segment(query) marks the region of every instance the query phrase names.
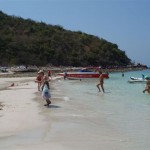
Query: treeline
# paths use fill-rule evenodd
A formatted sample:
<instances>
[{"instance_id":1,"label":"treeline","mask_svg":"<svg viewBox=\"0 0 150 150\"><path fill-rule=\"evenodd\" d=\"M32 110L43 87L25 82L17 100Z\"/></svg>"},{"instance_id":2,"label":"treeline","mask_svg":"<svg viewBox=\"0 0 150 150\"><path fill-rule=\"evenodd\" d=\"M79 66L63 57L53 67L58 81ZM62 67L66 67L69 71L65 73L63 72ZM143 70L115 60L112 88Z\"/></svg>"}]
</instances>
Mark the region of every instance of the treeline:
<instances>
[{"instance_id":1,"label":"treeline","mask_svg":"<svg viewBox=\"0 0 150 150\"><path fill-rule=\"evenodd\" d=\"M0 11L0 65L14 65L23 64L38 65L42 65L51 64L56 66L60 65L65 66L87 66L92 65L97 66L102 65L100 66L119 65L127 65L131 63L131 60L127 56L124 51L120 50L117 45L107 41L101 38L81 32L75 32L63 29L63 27L55 25L48 25L42 22L36 22L30 19L24 19L20 17L13 16L9 16Z\"/></svg>"}]
</instances>

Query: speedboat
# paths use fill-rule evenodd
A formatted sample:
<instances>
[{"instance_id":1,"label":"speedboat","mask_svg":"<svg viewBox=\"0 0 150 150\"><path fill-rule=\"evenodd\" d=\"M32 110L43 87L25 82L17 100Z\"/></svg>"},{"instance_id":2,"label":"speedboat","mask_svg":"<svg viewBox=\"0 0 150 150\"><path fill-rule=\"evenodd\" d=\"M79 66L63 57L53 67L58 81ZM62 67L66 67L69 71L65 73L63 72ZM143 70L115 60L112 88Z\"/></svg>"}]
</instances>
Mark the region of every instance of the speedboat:
<instances>
[{"instance_id":1,"label":"speedboat","mask_svg":"<svg viewBox=\"0 0 150 150\"><path fill-rule=\"evenodd\" d=\"M145 83L146 81L146 79L142 77L143 78L131 77L130 76L130 80L127 82L132 83Z\"/></svg>"},{"instance_id":2,"label":"speedboat","mask_svg":"<svg viewBox=\"0 0 150 150\"><path fill-rule=\"evenodd\" d=\"M132 80L143 80L143 78L131 77L129 78Z\"/></svg>"},{"instance_id":3,"label":"speedboat","mask_svg":"<svg viewBox=\"0 0 150 150\"><path fill-rule=\"evenodd\" d=\"M142 78L132 77L129 78L132 79L127 82L132 83L144 83L148 80L145 79L148 77L150 80L150 77L146 76L142 74Z\"/></svg>"},{"instance_id":4,"label":"speedboat","mask_svg":"<svg viewBox=\"0 0 150 150\"><path fill-rule=\"evenodd\" d=\"M82 68L82 69L78 71L74 71L68 72L58 73L59 76L63 76L63 78L66 74L67 79L80 79L78 80L83 79L98 78L99 78L100 74L99 75L100 68L96 67L88 67L86 68ZM102 73L103 77L107 79L109 78L109 77L108 73ZM94 72L93 70L94 68Z\"/></svg>"},{"instance_id":5,"label":"speedboat","mask_svg":"<svg viewBox=\"0 0 150 150\"><path fill-rule=\"evenodd\" d=\"M132 83L145 83L147 81L144 79L136 79L132 80L132 79L127 82Z\"/></svg>"}]
</instances>

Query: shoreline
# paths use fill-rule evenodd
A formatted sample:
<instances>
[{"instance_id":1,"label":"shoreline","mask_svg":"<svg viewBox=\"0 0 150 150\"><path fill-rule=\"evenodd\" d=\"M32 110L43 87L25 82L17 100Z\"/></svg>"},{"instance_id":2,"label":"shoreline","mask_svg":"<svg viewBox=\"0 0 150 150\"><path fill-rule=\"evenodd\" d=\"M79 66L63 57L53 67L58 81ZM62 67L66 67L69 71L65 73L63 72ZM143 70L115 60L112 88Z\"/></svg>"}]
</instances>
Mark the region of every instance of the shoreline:
<instances>
[{"instance_id":1,"label":"shoreline","mask_svg":"<svg viewBox=\"0 0 150 150\"><path fill-rule=\"evenodd\" d=\"M52 76L56 77L58 73L61 73L67 71L77 71L81 69L83 67L65 67L59 68L59 67L54 68L48 67L50 68L46 67L40 67L39 70L44 70L44 72L48 72L46 71L51 70L52 72ZM28 72L12 73L1 73L0 71L0 79L3 78L16 78L21 77L19 78L30 77L35 77L37 76L37 72ZM144 68L140 67L138 68L120 68L106 69L108 68L104 69L103 68L101 69L103 72L114 73L121 72L125 72L136 71L149 70L150 68Z\"/></svg>"}]
</instances>

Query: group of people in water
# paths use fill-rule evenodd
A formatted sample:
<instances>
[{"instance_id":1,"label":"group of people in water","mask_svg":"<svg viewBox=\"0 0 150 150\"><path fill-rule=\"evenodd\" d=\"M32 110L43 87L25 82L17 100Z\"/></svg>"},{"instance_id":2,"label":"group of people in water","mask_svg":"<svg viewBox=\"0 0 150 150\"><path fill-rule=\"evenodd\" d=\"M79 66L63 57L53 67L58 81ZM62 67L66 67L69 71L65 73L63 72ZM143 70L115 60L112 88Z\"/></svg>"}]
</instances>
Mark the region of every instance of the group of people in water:
<instances>
[{"instance_id":1,"label":"group of people in water","mask_svg":"<svg viewBox=\"0 0 150 150\"><path fill-rule=\"evenodd\" d=\"M100 85L102 90L104 92L105 92L104 89L104 85L103 87L104 82L104 78L101 71L99 71L100 76L99 77L99 84L98 82L97 87L100 93L101 89L100 91ZM147 92L150 93L150 77L145 76L147 77L145 77L146 82L146 86L144 90L143 89L143 93ZM124 77L124 73L122 73L122 77ZM143 77L143 79L144 79L144 78Z\"/></svg>"},{"instance_id":2,"label":"group of people in water","mask_svg":"<svg viewBox=\"0 0 150 150\"><path fill-rule=\"evenodd\" d=\"M50 90L49 92L50 87L49 84L49 80L50 82L52 78L51 73L51 71L48 71L48 75L45 75L43 70L40 70L38 73L37 77L35 81L38 85L38 91L42 91L42 97L45 99L47 103L46 102L45 106L49 106L51 103L50 99L51 97ZM101 92L101 89L104 93L105 92L104 87L104 81L105 77L103 76L102 71L99 71L99 83L95 86L97 86L99 92ZM149 77L145 77L146 81L146 86L144 90L143 89L143 93L147 92L150 93L150 82ZM64 79L66 79L66 74L64 74ZM124 77L124 74L123 75Z\"/></svg>"},{"instance_id":3,"label":"group of people in water","mask_svg":"<svg viewBox=\"0 0 150 150\"><path fill-rule=\"evenodd\" d=\"M50 91L49 80L50 82L52 78L51 73L52 72L48 71L48 75L45 75L43 70L40 70L38 73L38 74L35 81L37 83L38 87L38 91L42 91L42 96L46 101L47 103L43 106L49 106L51 103L50 99L51 97ZM100 88L101 86L102 91L105 92L104 89L104 85L103 87L104 82L104 78L101 71L98 73L100 74L99 79L99 84L98 82L97 87L99 91L100 92L101 92ZM64 75L64 79L66 79L65 73Z\"/></svg>"}]
</instances>

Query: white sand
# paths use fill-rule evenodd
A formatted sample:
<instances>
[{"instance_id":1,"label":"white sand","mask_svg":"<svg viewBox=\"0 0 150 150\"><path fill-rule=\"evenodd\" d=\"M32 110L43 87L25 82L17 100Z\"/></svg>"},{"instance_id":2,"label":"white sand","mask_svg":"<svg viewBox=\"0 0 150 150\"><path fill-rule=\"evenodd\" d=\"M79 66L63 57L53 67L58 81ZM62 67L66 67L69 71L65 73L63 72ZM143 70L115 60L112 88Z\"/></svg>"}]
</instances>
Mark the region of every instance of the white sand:
<instances>
[{"instance_id":1,"label":"white sand","mask_svg":"<svg viewBox=\"0 0 150 150\"><path fill-rule=\"evenodd\" d=\"M41 93L37 91L37 85L34 81L34 77L29 77L24 78L2 78L0 79L0 83L5 85L9 89L0 91L0 101L4 106L0 112L0 150L6 150L4 149L13 150L24 150L29 149L27 150L42 149L49 149L49 146L54 147L58 149L61 149L61 145L60 147L59 144L54 144L52 143L50 144L45 141L46 135L50 128L50 124L49 123L46 119L45 110L47 113L48 109L48 108L44 107L45 101L41 98ZM15 86L10 87L8 87L12 84L13 82ZM54 81L57 78L53 78Z\"/></svg>"},{"instance_id":2,"label":"white sand","mask_svg":"<svg viewBox=\"0 0 150 150\"><path fill-rule=\"evenodd\" d=\"M46 102L41 98L41 93L37 92L37 84L34 83L34 78L13 78L9 79L2 79L3 83L7 81L9 86L10 82L14 82L16 86L11 87L7 90L0 91L0 101L5 105L1 111L0 109L0 150L64 150L101 150L117 150L124 149L125 144L121 140L116 131L108 127L103 116L86 116L86 110L88 110L85 105L80 108L73 103L62 99L56 96L60 95L55 94L56 97L52 97L52 104L50 108L47 108L42 105ZM58 92L64 96L66 95L59 90ZM26 79L26 82L21 83L19 82ZM74 107L69 107L72 105Z\"/></svg>"},{"instance_id":3,"label":"white sand","mask_svg":"<svg viewBox=\"0 0 150 150\"><path fill-rule=\"evenodd\" d=\"M1 78L1 83L5 84L5 87L10 85L15 82L15 86L11 87L6 90L0 91L0 101L4 106L0 112L0 139L4 139L8 137L14 137L20 133L38 128L42 128L44 125L44 120L43 122L44 117L41 115L39 115L40 109L39 111L38 105L39 105L36 101L32 100L36 97L35 92L37 92L37 84L34 83L34 78ZM30 82L25 82L21 83L21 81L26 81L25 80ZM4 144L0 144L0 148L1 150L1 146Z\"/></svg>"}]
</instances>

